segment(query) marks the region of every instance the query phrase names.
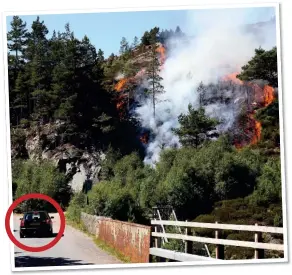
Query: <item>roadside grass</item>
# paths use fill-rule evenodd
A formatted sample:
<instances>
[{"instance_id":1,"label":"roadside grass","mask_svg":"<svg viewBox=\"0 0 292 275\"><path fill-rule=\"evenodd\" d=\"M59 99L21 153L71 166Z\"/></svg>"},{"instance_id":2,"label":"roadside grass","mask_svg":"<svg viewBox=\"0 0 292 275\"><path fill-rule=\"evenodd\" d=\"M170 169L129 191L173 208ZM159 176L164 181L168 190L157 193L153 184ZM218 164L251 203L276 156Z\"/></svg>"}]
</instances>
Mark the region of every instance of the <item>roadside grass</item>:
<instances>
[{"instance_id":1,"label":"roadside grass","mask_svg":"<svg viewBox=\"0 0 292 275\"><path fill-rule=\"evenodd\" d=\"M87 231L85 226L82 222L78 222L67 219L66 218L66 223L74 228L79 230L84 233L88 236L91 237L95 244L104 251L115 257L125 263L131 263L129 258L125 256L118 251L114 248L107 244L103 241L97 238L92 234L91 234Z\"/></svg>"}]
</instances>

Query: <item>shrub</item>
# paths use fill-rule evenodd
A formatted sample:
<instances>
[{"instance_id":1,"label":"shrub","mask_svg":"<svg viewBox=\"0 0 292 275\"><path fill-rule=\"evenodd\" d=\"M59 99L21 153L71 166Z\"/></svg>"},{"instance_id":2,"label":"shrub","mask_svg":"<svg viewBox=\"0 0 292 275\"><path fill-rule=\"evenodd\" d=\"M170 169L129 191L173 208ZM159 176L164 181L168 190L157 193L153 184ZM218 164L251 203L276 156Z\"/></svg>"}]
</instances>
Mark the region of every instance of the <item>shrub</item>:
<instances>
[{"instance_id":1,"label":"shrub","mask_svg":"<svg viewBox=\"0 0 292 275\"><path fill-rule=\"evenodd\" d=\"M258 183L255 191L251 197L251 200L255 203L259 205L267 206L273 203L281 202L282 195L281 176L281 169L280 158L275 158L269 160L263 167L262 171L262 175L258 179Z\"/></svg>"},{"instance_id":2,"label":"shrub","mask_svg":"<svg viewBox=\"0 0 292 275\"><path fill-rule=\"evenodd\" d=\"M80 223L81 217L81 213L84 208L86 204L86 196L84 193L80 192L75 194L69 204L69 206L66 212L66 215L68 219L77 223Z\"/></svg>"},{"instance_id":3,"label":"shrub","mask_svg":"<svg viewBox=\"0 0 292 275\"><path fill-rule=\"evenodd\" d=\"M71 195L71 189L67 182L64 174L60 173L57 169L52 163L48 161L44 161L40 163L35 163L37 162L30 160L25 161L19 161L15 163L14 168L13 181L17 187L15 191L15 199L23 195L31 193L41 193L49 196L56 200L64 208L68 205ZM46 209L49 211L55 211L51 204L45 201L41 200L31 200L19 206L23 212L23 210L38 208Z\"/></svg>"}]
</instances>

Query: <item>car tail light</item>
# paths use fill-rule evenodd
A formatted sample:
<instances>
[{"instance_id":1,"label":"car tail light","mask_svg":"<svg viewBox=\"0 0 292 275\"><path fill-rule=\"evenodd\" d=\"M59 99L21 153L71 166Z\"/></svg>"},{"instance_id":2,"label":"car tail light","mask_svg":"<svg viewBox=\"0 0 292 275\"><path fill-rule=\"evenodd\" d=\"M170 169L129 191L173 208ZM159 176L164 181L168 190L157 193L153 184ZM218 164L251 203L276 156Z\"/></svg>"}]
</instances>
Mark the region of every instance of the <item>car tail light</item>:
<instances>
[{"instance_id":1,"label":"car tail light","mask_svg":"<svg viewBox=\"0 0 292 275\"><path fill-rule=\"evenodd\" d=\"M46 222L47 224L51 224L53 222L49 219L47 219Z\"/></svg>"},{"instance_id":2,"label":"car tail light","mask_svg":"<svg viewBox=\"0 0 292 275\"><path fill-rule=\"evenodd\" d=\"M24 226L24 220L21 220L20 226Z\"/></svg>"}]
</instances>

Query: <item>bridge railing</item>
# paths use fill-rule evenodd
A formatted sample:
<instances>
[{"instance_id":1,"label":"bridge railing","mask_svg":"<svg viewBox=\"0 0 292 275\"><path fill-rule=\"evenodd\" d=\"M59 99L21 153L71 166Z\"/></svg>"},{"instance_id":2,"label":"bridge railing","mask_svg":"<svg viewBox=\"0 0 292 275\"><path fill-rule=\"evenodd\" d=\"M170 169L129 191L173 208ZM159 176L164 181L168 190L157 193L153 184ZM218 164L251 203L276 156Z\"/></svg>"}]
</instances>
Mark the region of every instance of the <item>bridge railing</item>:
<instances>
[{"instance_id":1,"label":"bridge railing","mask_svg":"<svg viewBox=\"0 0 292 275\"><path fill-rule=\"evenodd\" d=\"M200 256L192 257L188 253L190 249L188 249L190 243L195 242L215 245L216 249L216 260L224 260L224 246L232 246L250 248L254 249L254 258L257 259L264 258L264 250L284 251L284 245L275 243L263 243L261 233L283 234L283 228L279 227L275 227L254 225L221 224L217 223L183 222L185 221L154 220L150 222L156 231L151 233L151 234L155 241L154 247L150 249L150 254L160 257L166 256L166 257L170 256L170 258L176 260L178 259L178 255L173 255L173 251L167 251L158 247L158 238L176 239L185 241L185 253L179 253L179 261L189 260L197 258L199 260L202 258L211 259L208 257L204 257ZM225 239L220 239L220 230L224 230L245 231L254 232L254 241L235 240ZM196 236L192 236L190 228L195 228L214 229L215 233L215 238ZM158 231L159 226L178 226L186 229L185 234L162 233Z\"/></svg>"}]
</instances>

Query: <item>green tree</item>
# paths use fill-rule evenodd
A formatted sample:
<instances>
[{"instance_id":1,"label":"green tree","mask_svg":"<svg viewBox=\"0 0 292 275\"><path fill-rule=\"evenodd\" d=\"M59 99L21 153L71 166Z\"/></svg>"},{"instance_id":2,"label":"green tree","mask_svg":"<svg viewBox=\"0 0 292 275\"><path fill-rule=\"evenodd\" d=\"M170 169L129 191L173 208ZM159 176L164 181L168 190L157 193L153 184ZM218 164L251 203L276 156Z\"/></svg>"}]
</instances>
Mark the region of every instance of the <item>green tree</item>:
<instances>
[{"instance_id":1,"label":"green tree","mask_svg":"<svg viewBox=\"0 0 292 275\"><path fill-rule=\"evenodd\" d=\"M68 205L70 199L71 193L71 189L66 180L64 174L60 173L54 165L50 161L45 161L41 163L37 163L33 161L29 160L27 161L23 161L14 166L13 181L17 186L15 197L17 198L23 195L31 193L41 193L49 196L53 198L57 201L64 206ZM49 203L41 200L32 200L27 202L29 203L22 207L30 207L31 209L38 208L52 209Z\"/></svg>"},{"instance_id":2,"label":"green tree","mask_svg":"<svg viewBox=\"0 0 292 275\"><path fill-rule=\"evenodd\" d=\"M7 34L8 47L9 51L8 56L9 78L10 104L10 116L12 124L18 125L20 120L28 115L27 113L28 109L28 104L27 100L28 96L28 92L25 87L24 70L25 64L24 53L26 46L27 42L28 34L26 27L26 23L18 16L14 16L10 24L11 25L11 29Z\"/></svg>"},{"instance_id":3,"label":"green tree","mask_svg":"<svg viewBox=\"0 0 292 275\"><path fill-rule=\"evenodd\" d=\"M138 47L139 45L139 40L137 36L135 36L133 40L132 47L134 49Z\"/></svg>"},{"instance_id":4,"label":"green tree","mask_svg":"<svg viewBox=\"0 0 292 275\"><path fill-rule=\"evenodd\" d=\"M268 206L273 203L281 203L282 195L281 172L281 163L280 158L272 158L262 167L262 175L258 179L258 183L255 191L251 197L252 201L260 205Z\"/></svg>"},{"instance_id":5,"label":"green tree","mask_svg":"<svg viewBox=\"0 0 292 275\"><path fill-rule=\"evenodd\" d=\"M141 43L146 46L154 44L158 42L159 38L159 28L157 27L155 27L150 30L151 31L146 31L142 37L141 39Z\"/></svg>"},{"instance_id":6,"label":"green tree","mask_svg":"<svg viewBox=\"0 0 292 275\"><path fill-rule=\"evenodd\" d=\"M198 147L204 141L215 135L209 132L216 130L216 126L220 123L217 119L210 118L205 115L205 109L201 107L196 111L189 103L188 110L188 115L181 114L178 119L180 125L180 129L173 129L174 133L178 135L182 145L187 146Z\"/></svg>"},{"instance_id":7,"label":"green tree","mask_svg":"<svg viewBox=\"0 0 292 275\"><path fill-rule=\"evenodd\" d=\"M120 51L119 51L121 55L126 54L128 53L130 49L129 44L126 38L124 37L122 37L122 39L120 43Z\"/></svg>"},{"instance_id":8,"label":"green tree","mask_svg":"<svg viewBox=\"0 0 292 275\"><path fill-rule=\"evenodd\" d=\"M153 115L155 118L155 112L157 97L158 94L164 92L164 88L161 82L163 79L160 75L160 66L161 66L157 53L157 48L156 44L152 44L151 55L151 60L149 64L146 72L149 86L148 91L152 98L153 111Z\"/></svg>"},{"instance_id":9,"label":"green tree","mask_svg":"<svg viewBox=\"0 0 292 275\"><path fill-rule=\"evenodd\" d=\"M150 35L149 31L146 31L142 37L141 38L141 43L146 46L150 45L151 43Z\"/></svg>"},{"instance_id":10,"label":"green tree","mask_svg":"<svg viewBox=\"0 0 292 275\"><path fill-rule=\"evenodd\" d=\"M15 60L14 58L15 63L14 66L16 70L19 69L21 63L23 65L24 60L23 59L23 53L25 49L25 47L27 43L28 33L26 27L26 23L18 16L13 16L13 19L10 24L11 26L11 30L7 33L8 47L11 53L15 54Z\"/></svg>"},{"instance_id":11,"label":"green tree","mask_svg":"<svg viewBox=\"0 0 292 275\"><path fill-rule=\"evenodd\" d=\"M31 26L32 30L29 34L27 45L25 52L25 57L28 63L26 67L29 78L28 86L30 93L30 100L32 107L33 114L32 116L34 120L43 123L47 122L51 114L50 90L51 70L51 62L49 54L49 42L46 36L48 34L48 30L43 20L42 22L38 16L37 19L33 22Z\"/></svg>"},{"instance_id":12,"label":"green tree","mask_svg":"<svg viewBox=\"0 0 292 275\"><path fill-rule=\"evenodd\" d=\"M244 81L249 81L257 79L260 79L268 81L270 85L274 87L278 87L278 82L277 59L277 48L275 47L267 51L261 48L255 50L255 55L246 65L242 67L242 71L237 77Z\"/></svg>"}]
</instances>

